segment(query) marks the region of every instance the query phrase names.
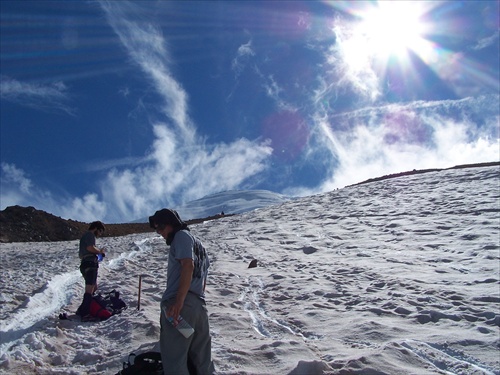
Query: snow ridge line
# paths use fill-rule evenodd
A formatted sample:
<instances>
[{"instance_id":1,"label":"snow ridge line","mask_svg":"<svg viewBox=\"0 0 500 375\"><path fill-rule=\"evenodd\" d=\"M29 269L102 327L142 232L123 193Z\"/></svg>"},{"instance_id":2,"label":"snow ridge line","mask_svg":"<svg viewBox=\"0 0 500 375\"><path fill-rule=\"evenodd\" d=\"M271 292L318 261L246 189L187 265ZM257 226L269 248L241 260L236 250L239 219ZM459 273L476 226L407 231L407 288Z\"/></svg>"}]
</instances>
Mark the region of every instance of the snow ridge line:
<instances>
[{"instance_id":1,"label":"snow ridge line","mask_svg":"<svg viewBox=\"0 0 500 375\"><path fill-rule=\"evenodd\" d=\"M36 330L36 327L40 326L46 318L53 315L69 304L75 295L73 287L82 281L80 270L69 271L55 276L43 286L39 292L27 298L27 301L23 305L8 322L2 321L0 327L0 358L13 344L13 342L20 339L25 335ZM112 269L118 268L121 263L126 259L130 259L136 257L139 253L143 253L151 250L150 239L139 240L134 242L138 249L120 254L120 256L101 265L103 268Z\"/></svg>"},{"instance_id":2,"label":"snow ridge line","mask_svg":"<svg viewBox=\"0 0 500 375\"><path fill-rule=\"evenodd\" d=\"M55 275L49 282L47 282L40 292L29 297L24 307L19 308L12 319L8 322L3 322L0 331L0 357L3 353L9 343L20 338L25 334L32 331L38 325L48 316L52 315L70 302L74 295L72 286L80 281L81 276L79 270L71 271L59 275Z\"/></svg>"}]
</instances>

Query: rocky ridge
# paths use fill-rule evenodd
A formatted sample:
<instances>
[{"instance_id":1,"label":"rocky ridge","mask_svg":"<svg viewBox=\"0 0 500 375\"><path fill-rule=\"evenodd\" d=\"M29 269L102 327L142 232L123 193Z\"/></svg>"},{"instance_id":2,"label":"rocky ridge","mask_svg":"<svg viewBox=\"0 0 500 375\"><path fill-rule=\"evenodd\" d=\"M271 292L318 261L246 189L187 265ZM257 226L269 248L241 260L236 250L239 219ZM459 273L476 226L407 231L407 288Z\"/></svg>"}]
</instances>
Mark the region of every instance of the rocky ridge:
<instances>
[{"instance_id":1,"label":"rocky ridge","mask_svg":"<svg viewBox=\"0 0 500 375\"><path fill-rule=\"evenodd\" d=\"M0 243L21 242L33 242L68 241L80 239L83 233L88 229L89 223L63 219L47 212L31 207L11 206L0 212ZM136 233L153 232L148 223L137 223L109 224L105 223L106 229L103 237L115 237ZM219 218L221 214L207 218L186 221L188 225Z\"/></svg>"}]
</instances>

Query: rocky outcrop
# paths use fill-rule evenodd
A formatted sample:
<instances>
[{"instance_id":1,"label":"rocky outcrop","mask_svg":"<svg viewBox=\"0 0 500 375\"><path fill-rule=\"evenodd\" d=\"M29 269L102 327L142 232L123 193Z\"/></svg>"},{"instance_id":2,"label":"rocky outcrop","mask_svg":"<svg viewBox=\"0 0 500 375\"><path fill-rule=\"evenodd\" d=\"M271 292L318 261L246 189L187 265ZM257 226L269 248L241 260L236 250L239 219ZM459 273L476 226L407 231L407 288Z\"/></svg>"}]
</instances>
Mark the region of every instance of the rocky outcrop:
<instances>
[{"instance_id":1,"label":"rocky outcrop","mask_svg":"<svg viewBox=\"0 0 500 375\"><path fill-rule=\"evenodd\" d=\"M38 210L33 207L11 206L0 212L0 242L34 242L57 241L67 241L79 239L88 228L89 224L72 220L67 220L44 211ZM137 224L107 224L105 236L119 236L134 233L138 233L151 231L148 224L144 223Z\"/></svg>"},{"instance_id":2,"label":"rocky outcrop","mask_svg":"<svg viewBox=\"0 0 500 375\"><path fill-rule=\"evenodd\" d=\"M0 212L0 243L20 242L70 241L80 239L83 233L88 229L89 223L80 222L61 218L41 210L38 210L32 207L11 206ZM153 232L148 223L139 223L109 224L105 223L106 229L103 237L115 237L136 233ZM222 215L217 215L212 217L187 221L188 226L208 220L218 219Z\"/></svg>"},{"instance_id":3,"label":"rocky outcrop","mask_svg":"<svg viewBox=\"0 0 500 375\"><path fill-rule=\"evenodd\" d=\"M69 240L78 238L81 232L81 227L75 222L70 222L61 218L45 212L37 210L33 207L11 206L0 212L0 242L20 242L43 241L48 241Z\"/></svg>"}]
</instances>

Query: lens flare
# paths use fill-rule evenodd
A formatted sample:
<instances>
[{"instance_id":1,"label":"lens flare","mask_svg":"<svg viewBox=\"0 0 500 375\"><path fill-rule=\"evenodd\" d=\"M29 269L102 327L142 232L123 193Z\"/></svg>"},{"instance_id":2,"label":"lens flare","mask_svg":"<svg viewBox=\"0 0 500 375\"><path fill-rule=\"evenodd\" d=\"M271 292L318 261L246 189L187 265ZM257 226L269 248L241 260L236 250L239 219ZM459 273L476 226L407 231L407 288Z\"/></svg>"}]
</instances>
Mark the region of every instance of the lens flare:
<instances>
[{"instance_id":1,"label":"lens flare","mask_svg":"<svg viewBox=\"0 0 500 375\"><path fill-rule=\"evenodd\" d=\"M296 112L289 111L284 111L270 115L265 118L262 125L262 136L271 140L271 145L273 149L273 154L278 160L289 161L298 157L307 144L309 137L309 130L304 119Z\"/></svg>"}]
</instances>

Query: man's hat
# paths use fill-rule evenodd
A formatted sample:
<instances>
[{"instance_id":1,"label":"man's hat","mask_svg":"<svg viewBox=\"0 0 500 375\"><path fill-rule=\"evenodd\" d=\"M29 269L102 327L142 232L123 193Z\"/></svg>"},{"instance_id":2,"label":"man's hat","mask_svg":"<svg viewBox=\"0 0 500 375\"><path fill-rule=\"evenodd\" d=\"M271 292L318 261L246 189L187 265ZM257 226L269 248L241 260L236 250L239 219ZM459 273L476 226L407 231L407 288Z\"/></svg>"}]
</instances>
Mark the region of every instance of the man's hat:
<instances>
[{"instance_id":1,"label":"man's hat","mask_svg":"<svg viewBox=\"0 0 500 375\"><path fill-rule=\"evenodd\" d=\"M170 225L175 228L176 227L180 227L186 225L179 216L175 210L165 208L158 211L156 211L154 215L149 217L149 223L151 228L155 229L157 225Z\"/></svg>"}]
</instances>

